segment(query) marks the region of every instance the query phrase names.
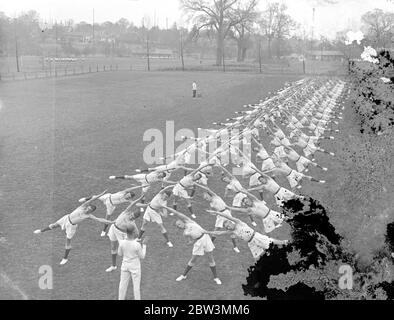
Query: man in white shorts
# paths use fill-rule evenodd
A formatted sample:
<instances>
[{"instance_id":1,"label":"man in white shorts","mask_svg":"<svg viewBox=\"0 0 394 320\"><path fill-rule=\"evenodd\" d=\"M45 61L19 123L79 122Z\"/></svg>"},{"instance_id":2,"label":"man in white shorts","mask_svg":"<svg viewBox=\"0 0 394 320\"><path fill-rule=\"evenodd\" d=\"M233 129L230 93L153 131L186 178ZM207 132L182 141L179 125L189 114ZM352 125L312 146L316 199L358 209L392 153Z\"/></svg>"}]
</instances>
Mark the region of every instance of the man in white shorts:
<instances>
[{"instance_id":1,"label":"man in white shorts","mask_svg":"<svg viewBox=\"0 0 394 320\"><path fill-rule=\"evenodd\" d=\"M134 175L115 176L111 176L108 178L112 180L115 179L119 179L134 180L138 182L142 187L142 191L143 197L141 201L141 203L145 203L145 196L148 191L149 191L151 184L152 184L156 182L161 182L166 178L167 174L165 171L155 171L151 172L148 171Z\"/></svg>"},{"instance_id":2,"label":"man in white shorts","mask_svg":"<svg viewBox=\"0 0 394 320\"><path fill-rule=\"evenodd\" d=\"M227 215L231 216L231 212L227 209L226 204L223 200L223 199L210 189L208 187L197 184L197 185L205 191L203 195L204 199L210 203L210 207L214 210L220 212L226 213ZM222 216L217 216L216 218L214 231L217 231L224 228L223 223L227 220ZM231 240L233 245L233 249L236 253L240 253L240 251L235 240L235 237L231 237ZM211 239L213 243L217 237L213 236L212 235Z\"/></svg>"},{"instance_id":3,"label":"man in white shorts","mask_svg":"<svg viewBox=\"0 0 394 320\"><path fill-rule=\"evenodd\" d=\"M212 165L208 164L203 164L205 165L200 165L200 167L194 170L187 175L183 177L180 181L176 182L169 181L169 183L176 183L172 191L172 192L175 197L173 204L173 209L177 211L177 206L179 199L183 199L186 201L188 210L190 213L192 218L195 219L197 218L193 212L191 198L188 192L190 190L194 187L194 183L202 178L200 171Z\"/></svg>"},{"instance_id":4,"label":"man in white shorts","mask_svg":"<svg viewBox=\"0 0 394 320\"><path fill-rule=\"evenodd\" d=\"M169 189L174 186L168 186L162 190L153 198L149 204L139 204L138 206L142 207L146 207L145 212L143 216L143 221L140 230L138 238L142 240L142 237L145 232L145 228L147 223L155 223L159 225L162 234L166 241L167 246L171 248L174 246L169 239L168 234L163 222L162 216L167 216L167 210L163 207L167 207L167 201L170 197L172 193Z\"/></svg>"},{"instance_id":5,"label":"man in white shorts","mask_svg":"<svg viewBox=\"0 0 394 320\"><path fill-rule=\"evenodd\" d=\"M54 223L43 229L38 229L34 231L34 234L40 234L44 232L60 228L65 231L66 235L65 253L63 258L60 263L60 265L65 265L68 261L68 257L71 250L71 240L74 236L76 232L78 226L81 222L85 220L90 219L106 224L111 224L114 222L99 218L91 214L97 209L94 205L91 205L91 203L99 198L107 192L105 191L98 195L93 196L92 198L81 205L69 214L65 215Z\"/></svg>"},{"instance_id":6,"label":"man in white shorts","mask_svg":"<svg viewBox=\"0 0 394 320\"><path fill-rule=\"evenodd\" d=\"M220 280L217 275L216 264L212 253L215 247L209 235L217 235L221 233L213 231L207 231L194 221L185 215L171 208L167 207L168 210L172 212L180 219L176 221L176 226L184 231L183 235L191 240L189 243L193 243L192 257L189 261L183 274L176 279L176 281L181 281L186 279L189 271L191 270L198 258L207 254L209 259L209 264L216 284L220 285L222 284Z\"/></svg>"},{"instance_id":7,"label":"man in white shorts","mask_svg":"<svg viewBox=\"0 0 394 320\"><path fill-rule=\"evenodd\" d=\"M105 219L109 219L118 205L131 202L135 195L132 191L143 187L138 185L137 187L133 187L114 193L106 193L98 199L106 206L106 214ZM103 231L101 233L101 237L106 236L107 232L108 225L104 225ZM79 202L82 203L87 201L91 199L91 197L87 198L83 198L79 199Z\"/></svg>"}]
</instances>

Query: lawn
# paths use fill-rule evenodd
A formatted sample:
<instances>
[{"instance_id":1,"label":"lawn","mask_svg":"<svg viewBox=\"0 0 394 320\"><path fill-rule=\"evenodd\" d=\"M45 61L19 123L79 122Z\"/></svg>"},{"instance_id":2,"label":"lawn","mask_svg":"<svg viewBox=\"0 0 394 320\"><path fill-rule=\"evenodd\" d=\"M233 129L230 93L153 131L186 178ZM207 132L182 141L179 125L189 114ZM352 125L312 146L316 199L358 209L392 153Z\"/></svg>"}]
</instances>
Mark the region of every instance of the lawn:
<instances>
[{"instance_id":1,"label":"lawn","mask_svg":"<svg viewBox=\"0 0 394 320\"><path fill-rule=\"evenodd\" d=\"M33 235L33 230L47 225L77 207L79 198L108 189L111 193L127 187L128 183L107 181L108 175L132 173L134 169L144 167L142 153L148 143L143 141L143 134L147 129L156 128L164 132L166 120L175 122L175 130L186 128L196 131L197 127L210 128L212 122L226 119L245 104L256 103L270 92L282 87L286 81L294 81L297 77L271 76L254 74L166 72L127 72L119 71L64 78L0 83L0 201L2 209L0 216L0 299L21 298L22 293L32 299L116 299L120 271L108 274L104 271L110 264L109 240L100 238L101 226L94 222L86 222L79 226L75 237L69 263L62 267L58 265L63 254L65 235L59 230L38 236ZM174 280L183 270L193 250L173 224L173 218L165 221L175 248L170 249L165 244L157 227L151 224L146 233L150 237L146 259L143 263L142 299L245 299L241 286L253 261L245 243L240 244L241 254L234 253L229 239L217 239L215 256L222 287L213 282L206 260L201 260L184 282L178 283ZM54 290L39 290L39 268L43 265L53 266ZM196 206L198 221L208 229L213 229L215 218L204 213L205 204ZM198 84L203 97L192 100L191 95L191 84L194 79ZM100 205L96 214L104 216L104 207ZM324 189L313 189L316 198ZM202 200L199 193L195 201ZM214 182L213 187L222 192ZM127 297L132 297L131 287Z\"/></svg>"}]
</instances>

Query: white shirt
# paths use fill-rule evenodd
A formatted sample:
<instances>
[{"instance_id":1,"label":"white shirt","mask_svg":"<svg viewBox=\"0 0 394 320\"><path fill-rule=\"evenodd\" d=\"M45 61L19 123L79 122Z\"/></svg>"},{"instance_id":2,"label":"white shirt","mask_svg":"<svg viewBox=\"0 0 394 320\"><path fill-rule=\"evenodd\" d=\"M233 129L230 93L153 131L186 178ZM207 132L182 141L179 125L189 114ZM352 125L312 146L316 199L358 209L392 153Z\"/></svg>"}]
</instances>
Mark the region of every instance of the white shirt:
<instances>
[{"instance_id":1,"label":"white shirt","mask_svg":"<svg viewBox=\"0 0 394 320\"><path fill-rule=\"evenodd\" d=\"M119 243L118 254L123 256L123 263L128 263L132 262L136 259L144 259L146 254L146 246L145 244L141 245L141 243L135 240L132 240L126 239L124 240L120 240Z\"/></svg>"},{"instance_id":2,"label":"white shirt","mask_svg":"<svg viewBox=\"0 0 394 320\"><path fill-rule=\"evenodd\" d=\"M193 90L197 90L197 84L194 82L193 81L192 88Z\"/></svg>"}]
</instances>

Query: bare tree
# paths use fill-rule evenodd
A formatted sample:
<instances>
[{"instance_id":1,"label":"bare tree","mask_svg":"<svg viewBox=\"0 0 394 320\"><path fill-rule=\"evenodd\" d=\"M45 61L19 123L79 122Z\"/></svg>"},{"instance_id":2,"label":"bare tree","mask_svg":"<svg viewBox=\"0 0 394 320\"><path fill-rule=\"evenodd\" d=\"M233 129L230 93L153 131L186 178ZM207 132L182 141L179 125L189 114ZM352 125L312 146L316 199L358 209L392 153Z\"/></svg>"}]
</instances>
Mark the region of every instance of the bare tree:
<instances>
[{"instance_id":1,"label":"bare tree","mask_svg":"<svg viewBox=\"0 0 394 320\"><path fill-rule=\"evenodd\" d=\"M371 41L378 47L386 47L387 44L392 43L394 35L394 13L389 12L385 12L380 9L376 9L368 12L362 16L362 21L367 29L367 34Z\"/></svg>"},{"instance_id":2,"label":"bare tree","mask_svg":"<svg viewBox=\"0 0 394 320\"><path fill-rule=\"evenodd\" d=\"M279 9L277 13L275 26L274 33L274 37L276 38L277 42L277 57L280 57L281 53L281 48L283 40L287 37L290 36L290 32L296 27L296 23L292 18L291 16L286 13L288 7L284 4L280 4L278 8Z\"/></svg>"},{"instance_id":3,"label":"bare tree","mask_svg":"<svg viewBox=\"0 0 394 320\"><path fill-rule=\"evenodd\" d=\"M235 14L236 10L245 0L180 0L181 5L186 12L190 13L190 18L192 18L198 30L205 29L214 29L216 33L216 65L222 65L224 53L224 42L230 31L234 26L240 23L240 17Z\"/></svg>"},{"instance_id":4,"label":"bare tree","mask_svg":"<svg viewBox=\"0 0 394 320\"><path fill-rule=\"evenodd\" d=\"M288 7L284 4L274 3L269 3L267 9L263 13L260 23L261 28L268 42L268 55L270 59L272 56L272 41L275 39L277 43L277 56L279 57L281 53L281 45L283 40L290 35L291 30L296 27L295 21L286 12Z\"/></svg>"},{"instance_id":5,"label":"bare tree","mask_svg":"<svg viewBox=\"0 0 394 320\"><path fill-rule=\"evenodd\" d=\"M274 34L276 14L277 13L279 4L277 3L269 3L267 8L263 13L262 18L260 22L260 25L264 35L267 39L268 45L268 56L270 60L272 57L272 41L274 37Z\"/></svg>"},{"instance_id":6,"label":"bare tree","mask_svg":"<svg viewBox=\"0 0 394 320\"><path fill-rule=\"evenodd\" d=\"M254 25L258 19L260 14L256 8L259 0L251 0L244 4L239 5L236 9L234 13L239 23L233 26L229 33L231 38L235 40L237 44L237 61L239 62L244 61L246 57L246 53L251 43L250 37L253 32Z\"/></svg>"}]
</instances>

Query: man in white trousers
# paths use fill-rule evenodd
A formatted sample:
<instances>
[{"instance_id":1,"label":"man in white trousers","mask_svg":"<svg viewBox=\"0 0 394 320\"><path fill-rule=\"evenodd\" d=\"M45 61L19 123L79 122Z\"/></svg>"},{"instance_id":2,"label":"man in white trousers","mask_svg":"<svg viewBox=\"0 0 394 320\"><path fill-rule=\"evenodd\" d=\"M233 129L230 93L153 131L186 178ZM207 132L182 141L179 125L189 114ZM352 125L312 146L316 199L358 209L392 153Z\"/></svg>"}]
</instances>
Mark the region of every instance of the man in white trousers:
<instances>
[{"instance_id":1,"label":"man in white trousers","mask_svg":"<svg viewBox=\"0 0 394 320\"><path fill-rule=\"evenodd\" d=\"M129 282L131 277L133 284L134 300L141 300L140 284L141 280L141 264L140 260L145 258L146 252L146 244L147 240L145 237L142 241L142 245L137 239L138 235L138 230L133 227L127 229L127 238L119 241L118 254L123 257L121 268L121 273L119 287L119 300L125 300Z\"/></svg>"}]
</instances>

